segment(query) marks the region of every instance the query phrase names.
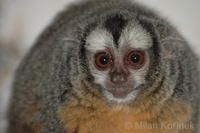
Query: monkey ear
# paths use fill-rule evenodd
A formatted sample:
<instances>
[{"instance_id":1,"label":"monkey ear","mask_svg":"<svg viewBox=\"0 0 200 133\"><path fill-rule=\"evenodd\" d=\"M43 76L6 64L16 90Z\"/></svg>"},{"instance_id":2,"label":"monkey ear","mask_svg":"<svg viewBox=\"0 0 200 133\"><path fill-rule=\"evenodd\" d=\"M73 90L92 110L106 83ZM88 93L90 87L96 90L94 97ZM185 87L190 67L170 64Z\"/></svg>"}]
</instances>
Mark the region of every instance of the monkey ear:
<instances>
[{"instance_id":1,"label":"monkey ear","mask_svg":"<svg viewBox=\"0 0 200 133\"><path fill-rule=\"evenodd\" d=\"M174 58L174 55L172 51L171 50L163 49L161 53L161 57L166 60L170 60Z\"/></svg>"},{"instance_id":2,"label":"monkey ear","mask_svg":"<svg viewBox=\"0 0 200 133\"><path fill-rule=\"evenodd\" d=\"M153 24L156 28L154 28L158 34L157 35L160 41L160 45L162 45L161 48L161 58L165 60L170 60L175 58L176 57L172 45L177 45L179 43L180 45L180 42L175 38L181 38L177 31L171 28L169 28L170 26L168 23L161 21Z\"/></svg>"}]
</instances>

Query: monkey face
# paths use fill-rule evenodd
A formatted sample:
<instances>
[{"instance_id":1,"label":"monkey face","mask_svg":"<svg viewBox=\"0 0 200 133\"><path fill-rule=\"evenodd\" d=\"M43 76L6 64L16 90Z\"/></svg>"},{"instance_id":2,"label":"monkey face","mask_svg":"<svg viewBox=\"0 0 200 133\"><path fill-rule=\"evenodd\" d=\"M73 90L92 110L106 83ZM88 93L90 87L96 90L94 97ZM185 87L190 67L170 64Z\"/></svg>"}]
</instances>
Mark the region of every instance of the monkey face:
<instances>
[{"instance_id":1,"label":"monkey face","mask_svg":"<svg viewBox=\"0 0 200 133\"><path fill-rule=\"evenodd\" d=\"M109 31L113 29L105 28L96 28L90 33L86 39L86 48L89 53L87 57L89 62L89 66L92 74L96 83L102 86L104 94L106 98L112 101L120 102L124 102L131 101L136 98L139 90L139 86L146 83L145 77L149 68L150 58L148 51L152 45L152 41L150 35L138 24L133 19L133 22L123 27L123 29L116 31ZM124 20L118 16L106 21L114 21L111 23L116 25L123 22Z\"/></svg>"},{"instance_id":2,"label":"monkey face","mask_svg":"<svg viewBox=\"0 0 200 133\"><path fill-rule=\"evenodd\" d=\"M117 98L124 98L130 93L135 90L135 88L141 83L138 83L135 76L136 76L139 70L140 69L145 65L146 61L146 55L144 51L136 49L126 48L122 50L118 51L112 50L108 49L109 50L97 52L94 57L94 65L96 69L97 69L101 72L102 71L107 71L106 75L108 75L107 79L105 82L105 86L107 89L107 91Z\"/></svg>"}]
</instances>

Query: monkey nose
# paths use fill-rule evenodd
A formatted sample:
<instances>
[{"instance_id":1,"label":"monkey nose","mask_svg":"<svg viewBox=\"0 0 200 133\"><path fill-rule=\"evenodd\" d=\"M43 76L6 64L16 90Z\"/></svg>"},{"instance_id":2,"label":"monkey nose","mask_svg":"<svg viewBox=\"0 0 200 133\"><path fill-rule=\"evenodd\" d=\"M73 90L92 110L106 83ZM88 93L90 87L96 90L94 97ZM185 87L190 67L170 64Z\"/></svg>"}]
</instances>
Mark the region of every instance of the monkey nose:
<instances>
[{"instance_id":1,"label":"monkey nose","mask_svg":"<svg viewBox=\"0 0 200 133\"><path fill-rule=\"evenodd\" d=\"M111 82L115 84L116 85L122 85L126 83L127 82L127 78L125 74L120 73L120 74L115 73L111 75Z\"/></svg>"}]
</instances>

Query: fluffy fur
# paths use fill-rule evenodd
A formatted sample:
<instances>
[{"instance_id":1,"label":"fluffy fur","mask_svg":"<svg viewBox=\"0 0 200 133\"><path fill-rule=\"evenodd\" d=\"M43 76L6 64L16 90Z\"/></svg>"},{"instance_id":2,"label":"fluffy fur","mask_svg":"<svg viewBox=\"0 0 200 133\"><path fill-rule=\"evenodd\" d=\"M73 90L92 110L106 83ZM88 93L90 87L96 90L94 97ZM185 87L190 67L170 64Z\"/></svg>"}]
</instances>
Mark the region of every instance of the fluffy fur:
<instances>
[{"instance_id":1,"label":"fluffy fur","mask_svg":"<svg viewBox=\"0 0 200 133\"><path fill-rule=\"evenodd\" d=\"M59 15L53 24L46 29L21 64L17 71L13 89L12 101L10 106L9 117L10 127L7 133L45 133L49 132L68 133L117 133L115 132L131 133L135 132L140 133L166 133L170 132L175 133L196 133L198 111L199 95L199 83L197 62L197 58L190 49L187 43L176 30L165 20L161 18L155 13L144 7L136 3L130 1L118 0L96 0L94 1L86 1L73 6ZM144 49L148 58L147 65L139 71L132 72L137 76L132 77L136 83L135 90L125 99L115 99L108 93L104 84L106 76L103 73L99 74L92 66L91 58L95 50L102 49L102 45L106 46L110 45L117 50L130 43L132 47ZM162 128L160 125L162 122L184 124L193 123L195 128L181 129L177 128L169 129ZM138 130L133 126L137 122L147 122L150 124L157 124L159 128L151 130L144 129ZM130 121L133 125L130 129L125 124Z\"/></svg>"}]
</instances>

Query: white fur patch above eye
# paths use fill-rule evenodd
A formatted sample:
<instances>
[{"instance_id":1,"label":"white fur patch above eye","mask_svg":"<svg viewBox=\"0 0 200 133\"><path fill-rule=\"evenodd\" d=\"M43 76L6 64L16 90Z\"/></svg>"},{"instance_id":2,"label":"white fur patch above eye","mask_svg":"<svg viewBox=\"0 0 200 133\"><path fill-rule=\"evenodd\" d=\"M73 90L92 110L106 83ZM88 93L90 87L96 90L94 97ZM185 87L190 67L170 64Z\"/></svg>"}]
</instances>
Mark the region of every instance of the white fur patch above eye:
<instances>
[{"instance_id":1,"label":"white fur patch above eye","mask_svg":"<svg viewBox=\"0 0 200 133\"><path fill-rule=\"evenodd\" d=\"M143 50L150 48L152 45L152 40L150 36L145 30L138 26L131 29L127 28L122 32L120 39L119 44L120 47L125 47L123 46L128 45L133 48L138 49L145 49Z\"/></svg>"},{"instance_id":2,"label":"white fur patch above eye","mask_svg":"<svg viewBox=\"0 0 200 133\"><path fill-rule=\"evenodd\" d=\"M114 47L113 43L113 39L112 35L104 30L99 29L97 30L92 31L88 37L86 39L86 49L87 49L93 53L96 53L94 52L104 50L109 46Z\"/></svg>"}]
</instances>

